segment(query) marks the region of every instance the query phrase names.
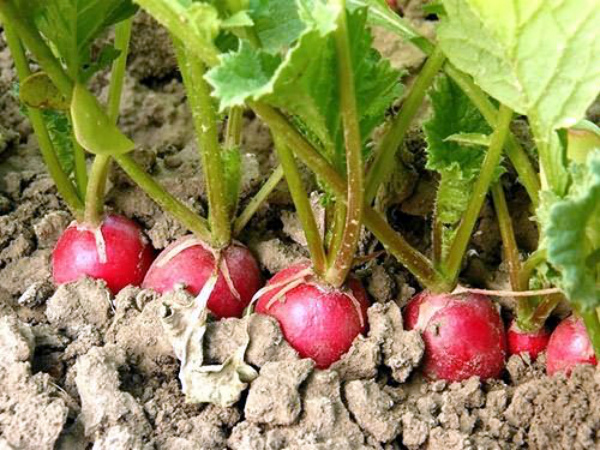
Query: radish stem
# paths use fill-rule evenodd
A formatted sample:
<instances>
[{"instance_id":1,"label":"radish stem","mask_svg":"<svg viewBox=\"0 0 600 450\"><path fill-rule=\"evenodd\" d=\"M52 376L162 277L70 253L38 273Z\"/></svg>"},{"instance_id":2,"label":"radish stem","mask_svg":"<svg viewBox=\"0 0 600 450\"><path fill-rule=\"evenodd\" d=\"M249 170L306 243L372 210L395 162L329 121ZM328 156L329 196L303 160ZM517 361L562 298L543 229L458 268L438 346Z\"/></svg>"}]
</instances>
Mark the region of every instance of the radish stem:
<instances>
[{"instance_id":1,"label":"radish stem","mask_svg":"<svg viewBox=\"0 0 600 450\"><path fill-rule=\"evenodd\" d=\"M318 228L310 202L309 197L303 185L300 173L296 164L293 153L280 137L274 134L275 146L297 213L306 237L307 244L315 273L320 276L324 275L326 267L326 257L320 232Z\"/></svg>"},{"instance_id":2,"label":"radish stem","mask_svg":"<svg viewBox=\"0 0 600 450\"><path fill-rule=\"evenodd\" d=\"M188 96L197 136L199 150L205 176L210 218L211 231L215 245L219 248L227 246L231 239L231 226L226 197L223 163L221 159L217 125L217 115L213 99L210 94L210 88L204 77L206 68L203 62L193 53L187 50L182 42L174 36L173 40L179 65Z\"/></svg>"},{"instance_id":3,"label":"radish stem","mask_svg":"<svg viewBox=\"0 0 600 450\"><path fill-rule=\"evenodd\" d=\"M509 133L506 145L506 153L518 173L520 179L526 189L536 210L539 203L540 180L528 156L513 134ZM443 68L444 72L457 83L478 109L491 126L495 127L498 112L496 108L490 101L488 97L474 82L469 76L447 63ZM427 55L432 55L437 49L429 39L418 32L407 22L399 20L392 24L397 28L397 33L401 38L410 42ZM373 14L378 14L377 10L373 9ZM384 16L380 17L385 20Z\"/></svg>"},{"instance_id":4,"label":"radish stem","mask_svg":"<svg viewBox=\"0 0 600 450\"><path fill-rule=\"evenodd\" d=\"M231 149L240 148L241 144L243 125L243 115L244 109L241 107L234 107L230 108L225 135L224 148Z\"/></svg>"},{"instance_id":5,"label":"radish stem","mask_svg":"<svg viewBox=\"0 0 600 450\"><path fill-rule=\"evenodd\" d=\"M431 263L424 255L414 248L399 234L389 225L381 215L368 205L365 205L363 219L365 225L399 262L414 274L421 284L434 292L448 292L452 290L452 286L440 272L436 271ZM335 170L288 120L283 114L266 104L251 102L250 107L265 121L272 131L285 141L296 154L316 175L325 180L334 192L338 201L346 202L346 184L343 178Z\"/></svg>"},{"instance_id":6,"label":"radish stem","mask_svg":"<svg viewBox=\"0 0 600 450\"><path fill-rule=\"evenodd\" d=\"M73 184L62 168L57 157L42 114L39 110L32 108L28 108L27 113L37 139L41 154L59 193L77 220L79 220L83 214L83 203L78 194ZM21 82L32 74L23 49L19 39L13 30L11 26L4 22L4 31L6 40L14 61L16 70L18 77Z\"/></svg>"},{"instance_id":7,"label":"radish stem","mask_svg":"<svg viewBox=\"0 0 600 450\"><path fill-rule=\"evenodd\" d=\"M425 63L403 104L400 112L393 120L389 128L381 141L367 178L365 195L367 203L371 204L376 195L379 188L388 178L395 166L394 157L422 103L428 89L445 62L445 57L440 48L436 47Z\"/></svg>"},{"instance_id":8,"label":"radish stem","mask_svg":"<svg viewBox=\"0 0 600 450\"><path fill-rule=\"evenodd\" d=\"M527 191L532 203L534 210L539 206L539 192L541 188L538 175L524 149L518 142L512 133L509 133L505 145L505 150L506 154L515 168L521 182ZM452 80L458 84L465 94L478 109L490 126L495 127L498 119L498 112L496 108L489 99L487 95L475 84L469 76L459 71L450 64L445 64L445 71Z\"/></svg>"},{"instance_id":9,"label":"radish stem","mask_svg":"<svg viewBox=\"0 0 600 450\"><path fill-rule=\"evenodd\" d=\"M340 106L344 131L344 139L346 151L347 183L347 204L343 235L333 263L329 267L325 279L335 287L342 286L350 272L360 237L362 222L364 195L363 185L364 183L362 153L362 143L356 101L354 76L347 23L345 0L334 0L342 9L338 19L338 27L334 34L335 40L338 65L338 78L340 86Z\"/></svg>"},{"instance_id":10,"label":"radish stem","mask_svg":"<svg viewBox=\"0 0 600 450\"><path fill-rule=\"evenodd\" d=\"M509 276L512 290L516 291L520 291L526 288L520 284L520 277L521 263L518 248L515 237L513 226L505 196L504 190L500 182L496 182L491 188L491 192L497 216L503 247L504 258L508 266ZM525 298L519 298L518 302L523 301L529 303L529 299Z\"/></svg>"},{"instance_id":11,"label":"radish stem","mask_svg":"<svg viewBox=\"0 0 600 450\"><path fill-rule=\"evenodd\" d=\"M115 30L115 48L121 52L113 64L109 89L107 108L107 113L112 122L117 123L118 119L125 74L128 51L131 33L133 18L130 18L116 25ZM102 218L104 210L104 200L111 159L109 155L96 155L90 171L90 175L85 198L85 222L91 225L98 225L102 222Z\"/></svg>"},{"instance_id":12,"label":"radish stem","mask_svg":"<svg viewBox=\"0 0 600 450\"><path fill-rule=\"evenodd\" d=\"M71 137L74 159L74 172L77 189L81 198L85 198L88 182L86 158L85 151L76 138L74 133L72 117L69 112L67 115L70 124L71 132Z\"/></svg>"},{"instance_id":13,"label":"radish stem","mask_svg":"<svg viewBox=\"0 0 600 450\"><path fill-rule=\"evenodd\" d=\"M283 169L280 164L273 172L257 193L254 196L234 222L233 227L233 235L237 236L247 224L258 209L280 182L283 177Z\"/></svg>"},{"instance_id":14,"label":"radish stem","mask_svg":"<svg viewBox=\"0 0 600 450\"><path fill-rule=\"evenodd\" d=\"M200 239L205 242L212 244L212 236L205 220L199 216L192 210L169 193L140 167L135 162L128 153L113 157L119 165L138 186L163 209L172 215Z\"/></svg>"},{"instance_id":15,"label":"radish stem","mask_svg":"<svg viewBox=\"0 0 600 450\"><path fill-rule=\"evenodd\" d=\"M492 141L484 159L479 176L474 186L472 195L464 215L459 225L454 239L448 252L448 256L446 260L443 264L443 271L449 280L456 282L467 246L470 240L472 232L479 215L482 206L490 186L494 173L500 162L502 151L508 132L513 113L508 107L501 105L497 127L492 137Z\"/></svg>"}]
</instances>

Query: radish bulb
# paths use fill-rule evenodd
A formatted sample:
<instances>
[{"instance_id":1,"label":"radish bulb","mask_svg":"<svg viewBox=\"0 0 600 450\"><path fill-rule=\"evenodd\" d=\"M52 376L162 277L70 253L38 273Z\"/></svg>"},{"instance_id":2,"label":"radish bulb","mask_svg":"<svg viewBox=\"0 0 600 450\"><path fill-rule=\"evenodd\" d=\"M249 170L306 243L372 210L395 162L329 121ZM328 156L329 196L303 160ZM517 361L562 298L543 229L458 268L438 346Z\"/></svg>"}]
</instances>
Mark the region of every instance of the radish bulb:
<instances>
[{"instance_id":1,"label":"radish bulb","mask_svg":"<svg viewBox=\"0 0 600 450\"><path fill-rule=\"evenodd\" d=\"M510 355L527 354L533 362L537 358L540 353L546 350L550 337L550 331L545 327L543 327L539 330L535 332L526 332L521 330L514 320L507 331L507 336L508 350Z\"/></svg>"},{"instance_id":2,"label":"radish bulb","mask_svg":"<svg viewBox=\"0 0 600 450\"><path fill-rule=\"evenodd\" d=\"M500 315L491 300L486 296L474 294L453 295L449 294L435 294L428 292L422 292L414 297L404 309L404 321L407 329L416 329L420 331L426 346L423 368L426 378L459 381L475 376L486 379L499 377L505 365L506 349L506 340L504 328Z\"/></svg>"},{"instance_id":3,"label":"radish bulb","mask_svg":"<svg viewBox=\"0 0 600 450\"><path fill-rule=\"evenodd\" d=\"M182 285L193 295L198 295L207 281L215 271L218 271L217 281L207 303L208 308L217 318L234 317L241 317L244 310L249 304L253 296L263 284L261 275L257 262L249 250L244 246L238 243L233 243L219 252L215 251L198 239L192 236L185 236L165 248L151 266L143 282L143 287L163 293L173 290L178 284Z\"/></svg>"},{"instance_id":4,"label":"radish bulb","mask_svg":"<svg viewBox=\"0 0 600 450\"><path fill-rule=\"evenodd\" d=\"M327 368L349 350L355 338L366 331L368 302L366 292L358 280L350 277L345 288L336 289L326 285L315 277L307 264L296 264L281 271L274 276L257 296L256 312L271 316L278 320L285 338L302 358L312 358L319 369Z\"/></svg>"},{"instance_id":5,"label":"radish bulb","mask_svg":"<svg viewBox=\"0 0 600 450\"><path fill-rule=\"evenodd\" d=\"M119 215L107 215L98 227L91 227L73 222L63 233L56 244L52 256L52 268L54 282L59 285L77 280L85 276L105 281L110 291L115 294L128 285L140 285L154 257L154 249L144 236L139 226L131 220Z\"/></svg>"},{"instance_id":6,"label":"radish bulb","mask_svg":"<svg viewBox=\"0 0 600 450\"><path fill-rule=\"evenodd\" d=\"M548 375L553 375L559 372L563 372L569 375L574 367L579 364L586 364L597 365L597 360L593 348L582 320L573 316L569 316L559 324L550 337L547 349L547 355L546 370Z\"/></svg>"}]
</instances>

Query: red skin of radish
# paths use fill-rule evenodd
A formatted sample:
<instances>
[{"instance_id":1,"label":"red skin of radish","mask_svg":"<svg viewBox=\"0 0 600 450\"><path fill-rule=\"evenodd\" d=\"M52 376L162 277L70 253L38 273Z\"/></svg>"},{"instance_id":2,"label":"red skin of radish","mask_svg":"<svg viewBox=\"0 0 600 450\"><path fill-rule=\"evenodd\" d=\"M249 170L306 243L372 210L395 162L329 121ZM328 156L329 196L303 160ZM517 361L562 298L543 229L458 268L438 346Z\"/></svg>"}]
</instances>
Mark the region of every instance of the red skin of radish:
<instances>
[{"instance_id":1,"label":"red skin of radish","mask_svg":"<svg viewBox=\"0 0 600 450\"><path fill-rule=\"evenodd\" d=\"M396 0L386 0L387 3L390 8L394 11L398 11L398 7L397 2Z\"/></svg>"},{"instance_id":2,"label":"red skin of radish","mask_svg":"<svg viewBox=\"0 0 600 450\"><path fill-rule=\"evenodd\" d=\"M535 332L529 332L521 331L514 320L507 331L507 339L509 355L521 354L525 353L528 354L532 361L536 359L540 353L546 350L550 337L550 333L546 326Z\"/></svg>"},{"instance_id":3,"label":"red skin of radish","mask_svg":"<svg viewBox=\"0 0 600 450\"><path fill-rule=\"evenodd\" d=\"M264 293L259 299L256 305L256 312L274 317L280 324L284 336L293 348L297 350L302 358L312 358L319 369L327 368L349 350L355 338L366 331L367 323L367 309L369 305L366 293L360 282L350 277L347 284L358 304L354 303L350 297L341 290L328 287L314 278L290 290L280 299L275 300L269 308L268 303L284 286ZM283 282L309 266L305 264L296 264L279 272L268 282L267 286Z\"/></svg>"},{"instance_id":4,"label":"red skin of radish","mask_svg":"<svg viewBox=\"0 0 600 450\"><path fill-rule=\"evenodd\" d=\"M143 282L143 287L163 293L173 290L177 284L182 284L193 295L198 295L205 284L215 270L215 256L208 246L199 243L185 249L169 258L169 253L178 246L194 238L186 236L173 243L162 251L150 268ZM247 248L238 244L231 244L222 251L222 257L226 263L233 286L239 294L239 300L229 287L221 268L214 288L208 300L207 307L217 318L236 317L241 317L244 310L249 304L253 296L263 284L261 273L256 260Z\"/></svg>"},{"instance_id":5,"label":"red skin of radish","mask_svg":"<svg viewBox=\"0 0 600 450\"><path fill-rule=\"evenodd\" d=\"M91 228L73 223L65 230L59 239L53 252L52 259L53 278L55 283L59 285L77 280L82 277L87 276L105 281L110 291L115 294L128 285L140 285L154 258L154 249L144 236L139 226L131 220L119 215L107 215L99 227L105 244L106 261L102 263L96 241L96 237Z\"/></svg>"},{"instance_id":6,"label":"red skin of radish","mask_svg":"<svg viewBox=\"0 0 600 450\"><path fill-rule=\"evenodd\" d=\"M423 292L411 299L404 312L404 322L407 329L416 329L421 332L426 346L426 350L423 365L423 372L427 378L451 381L460 381L475 376L486 379L499 377L505 365L506 349L506 338L503 324L497 309L487 296L474 294L454 295Z\"/></svg>"},{"instance_id":7,"label":"red skin of radish","mask_svg":"<svg viewBox=\"0 0 600 450\"><path fill-rule=\"evenodd\" d=\"M586 364L597 365L597 360L593 348L582 320L573 316L570 316L562 321L555 329L550 338L547 349L547 362L546 368L548 375L553 375L559 372L563 372L568 376L574 367L579 364Z\"/></svg>"}]
</instances>

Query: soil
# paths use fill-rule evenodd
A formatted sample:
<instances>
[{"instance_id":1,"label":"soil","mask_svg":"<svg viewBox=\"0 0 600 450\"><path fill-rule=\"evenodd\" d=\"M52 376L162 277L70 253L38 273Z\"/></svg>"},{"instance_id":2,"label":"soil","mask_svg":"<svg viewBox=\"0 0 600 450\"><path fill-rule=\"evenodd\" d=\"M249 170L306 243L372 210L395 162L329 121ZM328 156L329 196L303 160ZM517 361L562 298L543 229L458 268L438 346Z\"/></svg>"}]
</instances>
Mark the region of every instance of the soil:
<instances>
[{"instance_id":1,"label":"soil","mask_svg":"<svg viewBox=\"0 0 600 450\"><path fill-rule=\"evenodd\" d=\"M516 355L509 359L503 379L481 383L476 377L460 383L428 382L418 372L425 345L417 332L404 330L400 309L418 288L410 276L389 256L380 256L358 270L374 302L369 311L370 332L357 338L349 352L329 370L317 370L310 360L301 359L285 341L275 320L257 315L208 323L202 351L208 364L222 364L249 338L245 359L259 374L242 394L241 400L231 407L186 403L178 377L179 363L161 321L164 304L190 301L182 291L164 296L130 286L113 298L101 281L84 280L56 288L50 282L49 262L55 240L72 220L43 168L31 130L11 93L14 76L8 52L0 40L0 312L0 450L88 449L101 450L160 450L231 449L235 450L316 449L574 449L600 448L600 372L591 367L578 367L570 377L544 375L544 357L533 363ZM185 97L165 35L150 18L140 13L135 26L121 125L139 145L134 157L176 196L200 212L205 208L203 184ZM296 217L284 186L280 186L240 238L255 252L266 276L306 257ZM426 248L428 206L433 179L418 166L423 137L416 132L409 142L412 158L402 159L418 182L407 185L402 197L386 200L391 207L390 219L396 227L408 229L410 238ZM141 223L155 247L161 249L185 232L114 167L109 194L109 207ZM481 286L499 286L504 278L500 262L500 241L490 207L485 207L465 271L465 279ZM269 174L275 163L269 151L273 145L265 126L248 113L243 144L243 204ZM422 56L384 32L378 32L377 41L408 74L422 62ZM522 189L510 189L509 201L518 223L520 246L536 245ZM375 240L366 233L360 250L366 254L377 248ZM93 86L105 95L106 79L99 75ZM431 33L432 24L416 16L420 29ZM416 9L413 2L401 2L405 15Z\"/></svg>"}]
</instances>

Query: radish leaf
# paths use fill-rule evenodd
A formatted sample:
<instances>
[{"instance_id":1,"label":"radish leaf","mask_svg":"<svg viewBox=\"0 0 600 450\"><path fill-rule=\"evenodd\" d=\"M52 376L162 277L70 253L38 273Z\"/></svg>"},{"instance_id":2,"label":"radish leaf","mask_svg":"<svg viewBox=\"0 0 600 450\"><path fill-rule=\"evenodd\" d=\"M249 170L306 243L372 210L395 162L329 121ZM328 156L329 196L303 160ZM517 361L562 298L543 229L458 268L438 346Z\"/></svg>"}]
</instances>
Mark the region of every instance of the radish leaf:
<instances>
[{"instance_id":1,"label":"radish leaf","mask_svg":"<svg viewBox=\"0 0 600 450\"><path fill-rule=\"evenodd\" d=\"M585 163L588 153L595 149L600 149L600 128L593 123L586 120L583 120L567 131L568 146L567 151L569 160L579 163Z\"/></svg>"},{"instance_id":2,"label":"radish leaf","mask_svg":"<svg viewBox=\"0 0 600 450\"><path fill-rule=\"evenodd\" d=\"M428 145L427 150L428 157L427 168L439 172L440 178L436 201L436 218L443 226L442 246L444 254L452 239L455 229L467 208L473 187L479 173L485 154L486 147L479 141L470 140L466 143L457 136L471 136L486 137L492 131L481 114L459 87L448 77L441 75L437 79L433 89L429 94L434 115L423 125ZM497 178L502 173L500 168L497 172Z\"/></svg>"},{"instance_id":3,"label":"radish leaf","mask_svg":"<svg viewBox=\"0 0 600 450\"><path fill-rule=\"evenodd\" d=\"M36 25L41 32L54 46L64 61L70 74L75 78L79 79L81 69L92 64L90 51L92 43L108 27L128 18L135 13L136 8L130 0L34 0L31 4L21 6L31 11Z\"/></svg>"},{"instance_id":4,"label":"radish leaf","mask_svg":"<svg viewBox=\"0 0 600 450\"><path fill-rule=\"evenodd\" d=\"M31 75L24 80L20 86L19 93L20 101L24 104L29 107L46 110L68 110L69 104L64 97L52 82L45 72L38 72Z\"/></svg>"},{"instance_id":5,"label":"radish leaf","mask_svg":"<svg viewBox=\"0 0 600 450\"><path fill-rule=\"evenodd\" d=\"M600 149L590 154L585 165L573 164L571 170L572 183L565 198L554 202L549 211L549 220L544 222L549 262L560 271L559 284L571 302L582 309L589 310L600 306L600 231Z\"/></svg>"},{"instance_id":6,"label":"radish leaf","mask_svg":"<svg viewBox=\"0 0 600 450\"><path fill-rule=\"evenodd\" d=\"M248 44L243 43L238 51L222 57L220 65L208 72L207 77L220 101L221 109L241 104L249 100L261 100L291 113L323 151L330 160L340 167L339 155L343 155L337 75L335 45L331 34L335 29L339 11L317 0L298 0L298 15L305 25L304 31L288 52L281 57L251 48ZM372 38L366 24L366 9L360 9L349 14L348 22L355 77L357 104L360 116L361 136L366 141L375 127L382 122L386 110L400 94L399 74L371 48Z\"/></svg>"},{"instance_id":7,"label":"radish leaf","mask_svg":"<svg viewBox=\"0 0 600 450\"><path fill-rule=\"evenodd\" d=\"M460 69L472 75L477 83L488 93L517 112L528 116L538 147L543 171L542 177L546 185L559 195L566 189L568 176L564 163L564 151L554 131L560 128L568 128L582 119L588 106L594 99L600 88L600 36L600 0L516 0L507 3L482 0L444 0L447 15L440 24L438 35L441 47L451 62Z\"/></svg>"},{"instance_id":8,"label":"radish leaf","mask_svg":"<svg viewBox=\"0 0 600 450\"><path fill-rule=\"evenodd\" d=\"M135 144L121 132L117 126L112 122L103 110L94 96L81 84L77 84L74 90L71 105L71 112L74 132L78 142L88 151L95 154L116 155L127 153L134 149Z\"/></svg>"},{"instance_id":9,"label":"radish leaf","mask_svg":"<svg viewBox=\"0 0 600 450\"><path fill-rule=\"evenodd\" d=\"M249 13L254 23L254 30L259 41L262 49L270 53L276 53L289 46L299 37L305 27L299 16L297 7L294 0L252 0Z\"/></svg>"}]
</instances>

